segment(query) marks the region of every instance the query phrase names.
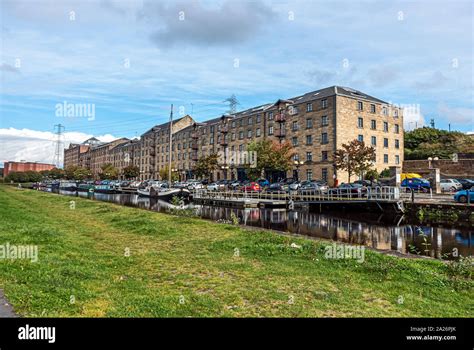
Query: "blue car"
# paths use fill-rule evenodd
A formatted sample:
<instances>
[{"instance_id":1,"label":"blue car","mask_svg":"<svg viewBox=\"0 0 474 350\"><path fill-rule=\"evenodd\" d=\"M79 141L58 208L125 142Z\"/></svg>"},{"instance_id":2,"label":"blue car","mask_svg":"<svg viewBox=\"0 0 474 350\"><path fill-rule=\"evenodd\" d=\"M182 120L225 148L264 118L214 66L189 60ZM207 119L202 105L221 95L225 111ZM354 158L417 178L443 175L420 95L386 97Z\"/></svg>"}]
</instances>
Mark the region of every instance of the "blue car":
<instances>
[{"instance_id":1,"label":"blue car","mask_svg":"<svg viewBox=\"0 0 474 350\"><path fill-rule=\"evenodd\" d=\"M264 178L259 178L258 180L257 178L257 183L262 187L268 187L270 184L268 180Z\"/></svg>"},{"instance_id":2,"label":"blue car","mask_svg":"<svg viewBox=\"0 0 474 350\"><path fill-rule=\"evenodd\" d=\"M406 178L408 179L404 179L401 183L401 187L405 187L407 190L411 190L411 189L420 191L427 192L430 190L430 184L428 180L421 178Z\"/></svg>"},{"instance_id":3,"label":"blue car","mask_svg":"<svg viewBox=\"0 0 474 350\"><path fill-rule=\"evenodd\" d=\"M454 198L455 201L458 202L463 203L467 203L468 195L468 191L469 191L470 203L474 203L474 188L473 186L470 190L461 190L455 193Z\"/></svg>"}]
</instances>

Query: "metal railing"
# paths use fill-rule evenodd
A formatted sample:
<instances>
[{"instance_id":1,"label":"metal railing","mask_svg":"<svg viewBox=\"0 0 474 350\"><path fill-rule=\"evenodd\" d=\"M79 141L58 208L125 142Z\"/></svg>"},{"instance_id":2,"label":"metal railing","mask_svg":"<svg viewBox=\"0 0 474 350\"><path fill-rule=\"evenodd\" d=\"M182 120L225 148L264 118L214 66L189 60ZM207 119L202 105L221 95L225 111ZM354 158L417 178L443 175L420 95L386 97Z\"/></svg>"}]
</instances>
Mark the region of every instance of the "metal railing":
<instances>
[{"instance_id":1,"label":"metal railing","mask_svg":"<svg viewBox=\"0 0 474 350\"><path fill-rule=\"evenodd\" d=\"M367 188L367 190L355 191L352 189L341 189L337 188L324 191L320 190L314 190L294 191L286 192L282 191L278 192L256 191L231 191L221 190L213 191L205 189L198 189L192 192L193 198L202 199L231 200L235 200L239 199L243 200L247 199L291 201L311 202L314 201L340 201L354 200L377 201L396 201L400 199L400 190L396 187L385 186L387 187Z\"/></svg>"}]
</instances>

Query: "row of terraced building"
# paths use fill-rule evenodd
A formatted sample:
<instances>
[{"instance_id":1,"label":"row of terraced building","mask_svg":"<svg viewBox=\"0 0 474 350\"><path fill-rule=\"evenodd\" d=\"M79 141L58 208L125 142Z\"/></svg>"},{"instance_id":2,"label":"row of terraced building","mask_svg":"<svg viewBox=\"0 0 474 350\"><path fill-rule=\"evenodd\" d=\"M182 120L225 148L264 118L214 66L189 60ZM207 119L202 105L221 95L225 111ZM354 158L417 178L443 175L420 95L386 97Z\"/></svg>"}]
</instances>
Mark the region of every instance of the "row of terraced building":
<instances>
[{"instance_id":1,"label":"row of terraced building","mask_svg":"<svg viewBox=\"0 0 474 350\"><path fill-rule=\"evenodd\" d=\"M333 86L288 99L280 99L275 102L248 109L231 115L226 115L202 122L195 121L191 116L187 115L173 121L171 133L173 138L171 153L169 148L170 122L154 126L141 135L139 139L122 138L108 143L102 143L93 137L81 144L71 144L64 151L64 167L77 166L89 168L95 177L99 176L102 165L109 163L118 168L121 174L126 165L136 165L140 170L139 180L159 179L159 171L167 167L171 154L173 171L177 172L181 181L194 178L193 170L195 163L200 157L215 153L232 154L246 152L249 142L256 140L269 139L278 142L289 141L294 148L294 167L286 173L276 172L270 175L274 178L295 177L301 180L312 179L322 179L331 184L336 177L340 182L347 181L347 173L335 170L332 154L344 144L356 139L374 147L376 151L374 166L379 172L392 166L401 166L403 159L403 110L396 106L351 88L337 86ZM212 175L210 180L230 179L245 179L245 165L231 163L227 164L224 157L224 162Z\"/></svg>"}]
</instances>

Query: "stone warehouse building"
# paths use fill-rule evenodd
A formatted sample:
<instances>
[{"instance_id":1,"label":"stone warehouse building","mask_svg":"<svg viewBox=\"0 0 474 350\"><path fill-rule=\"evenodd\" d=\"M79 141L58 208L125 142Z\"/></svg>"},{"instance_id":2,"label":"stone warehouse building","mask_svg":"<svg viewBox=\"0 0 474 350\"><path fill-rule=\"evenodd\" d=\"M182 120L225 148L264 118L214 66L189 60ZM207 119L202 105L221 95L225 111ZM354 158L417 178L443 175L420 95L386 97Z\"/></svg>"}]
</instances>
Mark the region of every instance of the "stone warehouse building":
<instances>
[{"instance_id":1,"label":"stone warehouse building","mask_svg":"<svg viewBox=\"0 0 474 350\"><path fill-rule=\"evenodd\" d=\"M100 153L100 157L90 157L90 167L96 175L105 161L121 169L131 163L140 167L140 180L159 178L159 171L167 166L171 154L173 171L177 172L181 179L193 178L193 167L198 158L213 153L236 154L247 151L248 144L254 140L269 139L278 142L288 141L293 145L295 153L293 169L286 174L274 173L271 177L296 177L301 180L312 179L323 179L332 184L335 177L341 182L348 182L347 174L342 171L336 171L333 162L333 154L342 144L358 139L375 148L377 154L373 165L379 172L391 166L401 166L403 158L403 120L402 109L359 91L345 87L333 86L295 97L281 100L203 122L195 122L189 114L173 122L173 139L171 153L169 149L169 123L154 126L143 134L139 140L120 139L108 144L92 147L84 153ZM212 180L245 178L245 168L224 158L220 169L213 174ZM66 157L66 151L72 152L78 145L74 145L65 151L65 166L76 165L74 156Z\"/></svg>"}]
</instances>

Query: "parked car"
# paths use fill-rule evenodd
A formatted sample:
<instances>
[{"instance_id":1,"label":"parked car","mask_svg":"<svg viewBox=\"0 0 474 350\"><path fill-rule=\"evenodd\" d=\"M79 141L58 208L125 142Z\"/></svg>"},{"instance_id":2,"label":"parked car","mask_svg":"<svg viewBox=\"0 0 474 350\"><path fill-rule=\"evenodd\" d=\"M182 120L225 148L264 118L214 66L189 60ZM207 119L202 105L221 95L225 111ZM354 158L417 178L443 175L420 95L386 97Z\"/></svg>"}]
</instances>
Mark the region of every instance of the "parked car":
<instances>
[{"instance_id":1,"label":"parked car","mask_svg":"<svg viewBox=\"0 0 474 350\"><path fill-rule=\"evenodd\" d=\"M401 183L401 187L406 188L407 191L411 190L411 189L420 191L427 192L429 191L431 187L429 181L425 179L421 178L405 178Z\"/></svg>"},{"instance_id":2,"label":"parked car","mask_svg":"<svg viewBox=\"0 0 474 350\"><path fill-rule=\"evenodd\" d=\"M299 189L301 186L301 182L297 181L293 181L293 182L289 184L289 188L291 191L295 191Z\"/></svg>"},{"instance_id":3,"label":"parked car","mask_svg":"<svg viewBox=\"0 0 474 350\"><path fill-rule=\"evenodd\" d=\"M281 182L277 182L277 183L270 184L265 190L266 193L284 193L288 192L289 188L289 186L288 185Z\"/></svg>"},{"instance_id":4,"label":"parked car","mask_svg":"<svg viewBox=\"0 0 474 350\"><path fill-rule=\"evenodd\" d=\"M298 190L298 193L301 194L311 194L323 192L327 191L327 186L320 185L319 183L315 182L309 182L302 185L301 186Z\"/></svg>"},{"instance_id":5,"label":"parked car","mask_svg":"<svg viewBox=\"0 0 474 350\"><path fill-rule=\"evenodd\" d=\"M269 180L268 180L264 178L259 178L258 180L257 178L257 183L262 187L266 187L270 185L270 184Z\"/></svg>"},{"instance_id":6,"label":"parked car","mask_svg":"<svg viewBox=\"0 0 474 350\"><path fill-rule=\"evenodd\" d=\"M341 183L337 189L329 189L329 193L333 193L335 195L342 196L342 197L346 196L349 197L362 196L367 193L367 188L357 183Z\"/></svg>"},{"instance_id":7,"label":"parked car","mask_svg":"<svg viewBox=\"0 0 474 350\"><path fill-rule=\"evenodd\" d=\"M202 189L203 187L202 183L198 182L199 181L195 181L193 182L189 182L187 186L188 190L191 190Z\"/></svg>"},{"instance_id":8,"label":"parked car","mask_svg":"<svg viewBox=\"0 0 474 350\"><path fill-rule=\"evenodd\" d=\"M469 191L469 195L470 203L474 203L474 186L467 190L463 190L457 191L454 195L454 200L457 202L463 203L467 203L468 199L468 193Z\"/></svg>"},{"instance_id":9,"label":"parked car","mask_svg":"<svg viewBox=\"0 0 474 350\"><path fill-rule=\"evenodd\" d=\"M445 192L454 192L463 188L462 184L455 179L441 179L440 184L441 190Z\"/></svg>"},{"instance_id":10,"label":"parked car","mask_svg":"<svg viewBox=\"0 0 474 350\"><path fill-rule=\"evenodd\" d=\"M251 183L247 183L242 186L241 190L247 192L260 192L262 189L260 185L256 182L249 182Z\"/></svg>"},{"instance_id":11,"label":"parked car","mask_svg":"<svg viewBox=\"0 0 474 350\"><path fill-rule=\"evenodd\" d=\"M462 189L466 189L465 190L469 189L474 186L474 180L468 179L457 179L458 183L459 181L463 187Z\"/></svg>"},{"instance_id":12,"label":"parked car","mask_svg":"<svg viewBox=\"0 0 474 350\"><path fill-rule=\"evenodd\" d=\"M219 185L215 182L211 183L207 185L207 190L212 191L218 191L219 189Z\"/></svg>"},{"instance_id":13,"label":"parked car","mask_svg":"<svg viewBox=\"0 0 474 350\"><path fill-rule=\"evenodd\" d=\"M243 183L237 180L234 181L232 181L229 185L232 190L236 190L240 189L240 188L242 184Z\"/></svg>"},{"instance_id":14,"label":"parked car","mask_svg":"<svg viewBox=\"0 0 474 350\"><path fill-rule=\"evenodd\" d=\"M358 184L360 184L366 187L381 187L381 185L380 183L376 181L364 180L358 180L353 182L353 183Z\"/></svg>"}]
</instances>

